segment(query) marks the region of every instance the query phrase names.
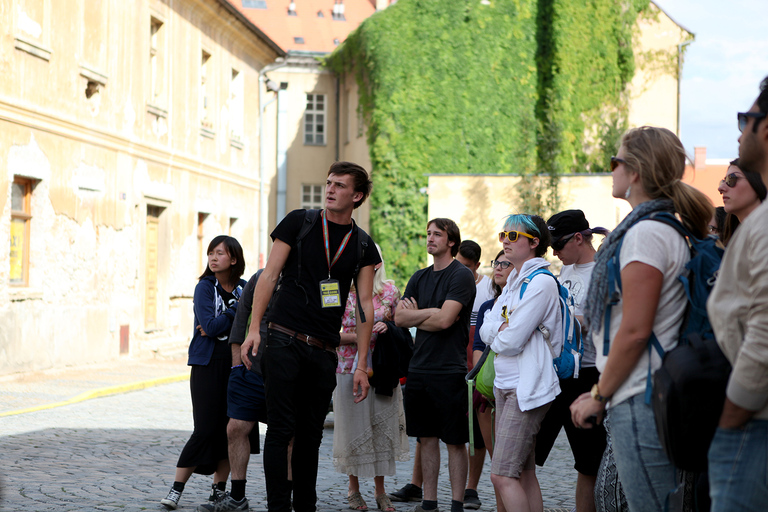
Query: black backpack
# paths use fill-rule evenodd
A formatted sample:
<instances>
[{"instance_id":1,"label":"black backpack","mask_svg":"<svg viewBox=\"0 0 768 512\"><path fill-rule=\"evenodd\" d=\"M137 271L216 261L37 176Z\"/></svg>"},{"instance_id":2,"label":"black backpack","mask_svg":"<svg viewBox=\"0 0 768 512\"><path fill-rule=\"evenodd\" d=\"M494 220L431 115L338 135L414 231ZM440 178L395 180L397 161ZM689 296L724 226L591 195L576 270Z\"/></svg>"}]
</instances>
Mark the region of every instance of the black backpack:
<instances>
[{"instance_id":1,"label":"black backpack","mask_svg":"<svg viewBox=\"0 0 768 512\"><path fill-rule=\"evenodd\" d=\"M687 343L682 343L665 354L662 365L653 375L653 406L656 426L660 441L670 461L677 467L686 471L701 472L707 469L707 454L722 412L731 365L720 349L714 338L705 339L696 333L689 335Z\"/></svg>"}]
</instances>

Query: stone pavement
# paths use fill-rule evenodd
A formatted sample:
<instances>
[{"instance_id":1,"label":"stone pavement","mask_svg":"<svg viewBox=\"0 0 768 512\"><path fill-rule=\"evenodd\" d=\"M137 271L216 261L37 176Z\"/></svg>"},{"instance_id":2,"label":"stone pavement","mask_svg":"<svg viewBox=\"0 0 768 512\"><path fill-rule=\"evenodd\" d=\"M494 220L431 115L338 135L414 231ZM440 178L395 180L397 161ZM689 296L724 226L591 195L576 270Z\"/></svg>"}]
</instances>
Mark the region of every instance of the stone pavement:
<instances>
[{"instance_id":1,"label":"stone pavement","mask_svg":"<svg viewBox=\"0 0 768 512\"><path fill-rule=\"evenodd\" d=\"M20 382L16 379L0 380L0 439L0 511L56 512L90 510L164 510L160 503L173 480L175 462L192 429L192 418L188 382L180 381L164 384L166 378L179 379L186 367L179 361L148 364L149 368L137 369L146 362L122 361L119 371L93 367L43 375ZM552 451L547 466L538 470L546 510L570 511L574 502L575 476L572 455L562 434ZM334 471L331 458L332 429L327 427L321 448L318 478L318 511L346 511L346 477ZM267 510L261 456L256 454L249 465L247 494L253 510ZM179 510L192 510L206 499L210 488L211 478L193 474L182 497ZM412 463L399 463L396 476L386 478L387 490L394 490L409 482ZM447 454L443 448L439 500L445 511L451 497L447 475ZM487 462L479 490L484 510L494 510ZM18 414L18 404L31 405L16 395L34 398L40 410ZM361 491L369 506L375 508L371 481L361 483ZM45 396L58 403L79 396L79 400L57 407L45 408ZM100 396L99 389L115 391L138 390L89 399L83 396ZM399 512L410 510L414 504L394 504Z\"/></svg>"}]
</instances>

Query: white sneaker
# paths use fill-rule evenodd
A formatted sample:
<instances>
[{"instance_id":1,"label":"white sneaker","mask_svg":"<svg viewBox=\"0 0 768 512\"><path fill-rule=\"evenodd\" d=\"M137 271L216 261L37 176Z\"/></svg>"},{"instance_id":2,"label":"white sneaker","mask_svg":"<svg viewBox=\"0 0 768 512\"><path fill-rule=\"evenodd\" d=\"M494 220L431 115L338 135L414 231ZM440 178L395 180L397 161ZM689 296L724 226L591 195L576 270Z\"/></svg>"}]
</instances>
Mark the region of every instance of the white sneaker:
<instances>
[{"instance_id":1,"label":"white sneaker","mask_svg":"<svg viewBox=\"0 0 768 512\"><path fill-rule=\"evenodd\" d=\"M159 502L171 511L177 509L179 501L182 493L172 488L171 489L166 497Z\"/></svg>"}]
</instances>

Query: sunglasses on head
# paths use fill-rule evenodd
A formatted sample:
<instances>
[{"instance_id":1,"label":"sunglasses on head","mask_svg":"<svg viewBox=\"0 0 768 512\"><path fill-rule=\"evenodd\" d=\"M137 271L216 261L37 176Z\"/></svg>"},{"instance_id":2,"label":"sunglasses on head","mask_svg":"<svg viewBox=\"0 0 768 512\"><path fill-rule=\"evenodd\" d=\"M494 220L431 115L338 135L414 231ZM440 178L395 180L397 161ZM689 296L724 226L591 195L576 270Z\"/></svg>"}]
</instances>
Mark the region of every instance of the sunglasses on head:
<instances>
[{"instance_id":1,"label":"sunglasses on head","mask_svg":"<svg viewBox=\"0 0 768 512\"><path fill-rule=\"evenodd\" d=\"M613 156L612 156L610 160L610 171L612 172L621 164L626 164L626 160Z\"/></svg>"},{"instance_id":2,"label":"sunglasses on head","mask_svg":"<svg viewBox=\"0 0 768 512\"><path fill-rule=\"evenodd\" d=\"M496 268L499 267L502 269L508 269L511 264L512 263L508 261L504 261L492 260L491 263L492 268Z\"/></svg>"},{"instance_id":3,"label":"sunglasses on head","mask_svg":"<svg viewBox=\"0 0 768 512\"><path fill-rule=\"evenodd\" d=\"M503 231L499 233L499 240L502 244L506 237L511 242L516 242L519 236L523 236L532 239L536 238L534 236L520 231L513 230L511 231Z\"/></svg>"},{"instance_id":4,"label":"sunglasses on head","mask_svg":"<svg viewBox=\"0 0 768 512\"><path fill-rule=\"evenodd\" d=\"M739 176L734 173L730 173L732 174L728 174L725 178L721 180L721 183L723 183L730 188L731 188L735 187L739 179L744 179L744 177L743 176Z\"/></svg>"},{"instance_id":5,"label":"sunglasses on head","mask_svg":"<svg viewBox=\"0 0 768 512\"><path fill-rule=\"evenodd\" d=\"M563 237L552 243L552 249L555 251L561 251L568 242L574 237L576 233L571 234Z\"/></svg>"},{"instance_id":6,"label":"sunglasses on head","mask_svg":"<svg viewBox=\"0 0 768 512\"><path fill-rule=\"evenodd\" d=\"M760 112L737 112L738 127L739 131L743 132L747 125L749 117L758 120L765 118L768 114Z\"/></svg>"}]
</instances>

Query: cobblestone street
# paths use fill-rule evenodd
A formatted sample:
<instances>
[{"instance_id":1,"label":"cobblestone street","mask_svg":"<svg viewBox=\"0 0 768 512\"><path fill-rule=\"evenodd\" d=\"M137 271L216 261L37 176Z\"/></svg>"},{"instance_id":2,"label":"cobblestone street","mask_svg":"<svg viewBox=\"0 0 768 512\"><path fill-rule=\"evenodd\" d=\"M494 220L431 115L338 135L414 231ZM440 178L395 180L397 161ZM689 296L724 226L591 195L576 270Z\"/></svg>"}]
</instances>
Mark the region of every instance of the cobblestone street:
<instances>
[{"instance_id":1,"label":"cobblestone street","mask_svg":"<svg viewBox=\"0 0 768 512\"><path fill-rule=\"evenodd\" d=\"M0 464L3 468L1 508L5 511L56 512L90 510L120 510L124 511L165 510L158 501L165 496L173 480L175 462L192 429L192 417L188 382L178 382L40 411L0 417ZM573 461L563 433L556 443L547 466L538 470L546 509L570 511L573 506L576 474L572 468ZM346 477L334 471L331 458L333 429L327 428L321 450L317 490L319 498L318 511L346 511ZM267 510L261 455L255 455L249 464L247 495L253 510ZM208 497L211 479L193 474L182 497L179 510L193 510ZM486 465L479 490L483 510L494 510L493 492L489 477L489 461ZM443 449L438 502L446 510L450 502L446 453ZM386 479L387 490L394 490L409 482L412 462L398 464L397 475ZM375 507L372 481L361 483L361 491L369 506ZM399 512L410 510L414 504L394 504Z\"/></svg>"}]
</instances>

